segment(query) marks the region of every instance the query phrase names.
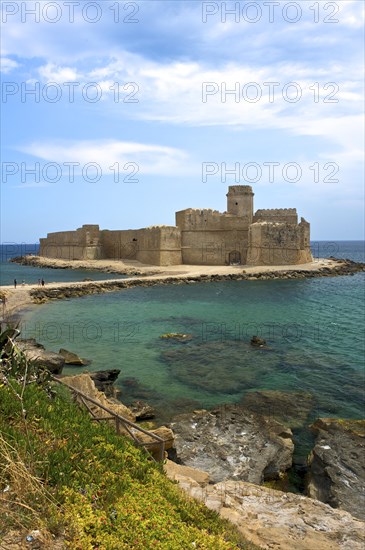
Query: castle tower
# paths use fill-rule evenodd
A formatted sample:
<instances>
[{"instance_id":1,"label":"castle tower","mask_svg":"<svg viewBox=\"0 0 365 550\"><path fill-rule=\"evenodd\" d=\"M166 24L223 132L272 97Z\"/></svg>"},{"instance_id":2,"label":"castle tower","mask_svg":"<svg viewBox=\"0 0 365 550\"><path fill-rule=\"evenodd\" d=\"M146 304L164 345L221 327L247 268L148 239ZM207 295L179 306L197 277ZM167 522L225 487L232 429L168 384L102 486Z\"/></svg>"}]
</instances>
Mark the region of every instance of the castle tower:
<instances>
[{"instance_id":1,"label":"castle tower","mask_svg":"<svg viewBox=\"0 0 365 550\"><path fill-rule=\"evenodd\" d=\"M236 185L234 186L229 186L227 195L227 212L232 215L248 218L248 221L251 225L253 216L253 200L254 194L251 186L245 185Z\"/></svg>"}]
</instances>

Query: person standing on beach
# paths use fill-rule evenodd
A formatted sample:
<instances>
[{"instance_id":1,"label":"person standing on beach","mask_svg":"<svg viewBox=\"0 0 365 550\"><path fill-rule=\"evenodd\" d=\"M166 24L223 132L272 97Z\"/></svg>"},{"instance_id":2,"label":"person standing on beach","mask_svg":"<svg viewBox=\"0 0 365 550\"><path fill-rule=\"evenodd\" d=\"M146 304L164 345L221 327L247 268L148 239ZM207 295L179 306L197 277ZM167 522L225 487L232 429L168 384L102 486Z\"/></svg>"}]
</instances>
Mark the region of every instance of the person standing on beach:
<instances>
[{"instance_id":1,"label":"person standing on beach","mask_svg":"<svg viewBox=\"0 0 365 550\"><path fill-rule=\"evenodd\" d=\"M18 280L14 279L14 286L15 290L17 286L17 281Z\"/></svg>"},{"instance_id":2,"label":"person standing on beach","mask_svg":"<svg viewBox=\"0 0 365 550\"><path fill-rule=\"evenodd\" d=\"M41 280L41 286L44 286L45 284L43 277Z\"/></svg>"}]
</instances>

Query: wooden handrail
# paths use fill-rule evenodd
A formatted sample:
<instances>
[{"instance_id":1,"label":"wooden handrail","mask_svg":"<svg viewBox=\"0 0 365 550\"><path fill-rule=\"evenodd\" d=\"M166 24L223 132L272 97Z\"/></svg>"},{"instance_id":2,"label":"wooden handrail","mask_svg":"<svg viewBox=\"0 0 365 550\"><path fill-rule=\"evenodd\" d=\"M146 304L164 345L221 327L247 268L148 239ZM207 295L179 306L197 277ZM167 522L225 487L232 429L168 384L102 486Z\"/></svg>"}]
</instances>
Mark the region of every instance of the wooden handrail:
<instances>
[{"instance_id":1,"label":"wooden handrail","mask_svg":"<svg viewBox=\"0 0 365 550\"><path fill-rule=\"evenodd\" d=\"M128 433L138 445L144 447L148 453L147 447L153 443L143 442L138 439L130 428L132 428L154 439L159 445L159 450L158 461L162 462L164 460L165 442L160 436L141 427L135 423L114 412L114 411L106 407L99 402L74 387L63 380L52 375L51 374L51 379L69 388L74 393L80 397L83 404L96 421L115 419L117 434L119 431L119 422L123 425ZM110 414L110 417L104 417L96 418L90 407L84 402L87 401L95 405Z\"/></svg>"}]
</instances>

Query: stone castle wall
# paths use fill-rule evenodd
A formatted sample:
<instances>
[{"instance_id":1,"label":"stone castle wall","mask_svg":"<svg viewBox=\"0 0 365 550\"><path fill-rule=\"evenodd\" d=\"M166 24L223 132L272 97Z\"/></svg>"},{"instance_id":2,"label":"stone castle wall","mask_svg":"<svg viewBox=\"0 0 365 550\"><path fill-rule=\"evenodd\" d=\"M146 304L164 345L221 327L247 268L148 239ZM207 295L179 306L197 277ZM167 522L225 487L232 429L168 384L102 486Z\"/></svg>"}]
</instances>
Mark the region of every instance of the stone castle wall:
<instances>
[{"instance_id":1,"label":"stone castle wall","mask_svg":"<svg viewBox=\"0 0 365 550\"><path fill-rule=\"evenodd\" d=\"M140 230L140 237L137 254L137 260L145 264L160 265L179 265L182 263L180 231L176 227L170 226L157 226Z\"/></svg>"},{"instance_id":2,"label":"stone castle wall","mask_svg":"<svg viewBox=\"0 0 365 550\"><path fill-rule=\"evenodd\" d=\"M102 257L105 259L112 259L117 260L124 259L137 260L137 244L140 237L140 230L100 230L101 237Z\"/></svg>"},{"instance_id":3,"label":"stone castle wall","mask_svg":"<svg viewBox=\"0 0 365 550\"><path fill-rule=\"evenodd\" d=\"M40 239L40 255L59 259L76 260L110 259L115 260L126 259L139 261L143 263L155 265L176 265L182 264L180 231L176 227L166 226L159 226L135 230L104 230L100 231L98 226L84 226L76 231L49 233L45 239Z\"/></svg>"},{"instance_id":4,"label":"stone castle wall","mask_svg":"<svg viewBox=\"0 0 365 550\"><path fill-rule=\"evenodd\" d=\"M232 258L238 260L233 263L245 263L247 254L249 220L248 216L244 217L239 217L229 214L207 209L188 209L176 213L176 225L181 230L182 263L190 265L224 265L232 262Z\"/></svg>"},{"instance_id":5,"label":"stone castle wall","mask_svg":"<svg viewBox=\"0 0 365 550\"><path fill-rule=\"evenodd\" d=\"M188 231L182 232L182 263L189 265L227 265L230 263L238 263L242 264L246 263L247 250L248 246L248 231L214 231Z\"/></svg>"},{"instance_id":6,"label":"stone castle wall","mask_svg":"<svg viewBox=\"0 0 365 550\"><path fill-rule=\"evenodd\" d=\"M75 231L69 231L49 233L46 238L40 240L40 255L42 256L72 260L86 260L101 259L101 253L99 229L98 225L85 225Z\"/></svg>"},{"instance_id":7,"label":"stone castle wall","mask_svg":"<svg viewBox=\"0 0 365 550\"><path fill-rule=\"evenodd\" d=\"M98 225L85 225L75 231L49 233L46 239L41 239L40 255L68 260L119 259L135 260L145 264L160 265L222 265L235 264L266 265L285 265L305 263L312 260L310 248L310 225L302 218L298 225L297 209L259 209L253 216L253 192L250 186L229 186L227 197L227 212L222 213L212 209L186 209L176 213L176 226L157 226L133 230L100 230Z\"/></svg>"},{"instance_id":8,"label":"stone castle wall","mask_svg":"<svg viewBox=\"0 0 365 550\"><path fill-rule=\"evenodd\" d=\"M313 260L309 245L309 224L304 221L300 224L257 222L252 224L249 231L249 247L247 261L247 265L295 265L310 262Z\"/></svg>"}]
</instances>

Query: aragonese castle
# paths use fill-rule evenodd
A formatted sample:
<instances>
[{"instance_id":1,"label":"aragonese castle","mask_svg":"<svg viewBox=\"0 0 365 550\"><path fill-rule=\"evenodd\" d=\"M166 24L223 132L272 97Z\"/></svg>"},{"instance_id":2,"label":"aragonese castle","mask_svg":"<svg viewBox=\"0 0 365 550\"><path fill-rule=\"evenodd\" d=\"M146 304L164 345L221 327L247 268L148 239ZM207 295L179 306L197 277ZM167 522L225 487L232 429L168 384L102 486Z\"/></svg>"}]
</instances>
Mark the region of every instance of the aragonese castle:
<instances>
[{"instance_id":1,"label":"aragonese castle","mask_svg":"<svg viewBox=\"0 0 365 550\"><path fill-rule=\"evenodd\" d=\"M291 265L307 263L312 261L310 246L310 225L302 217L299 224L296 208L257 210L254 214L253 203L254 194L250 185L242 185L229 186L227 197L227 212L222 213L212 209L195 209L189 208L176 213L176 226L155 226L134 230L100 230L98 225L84 225L75 231L68 231L49 233L46 238L40 239L40 256L70 260L95 260L99 259L128 260L136 260L142 263L162 266L186 264L191 265Z\"/></svg>"}]
</instances>

